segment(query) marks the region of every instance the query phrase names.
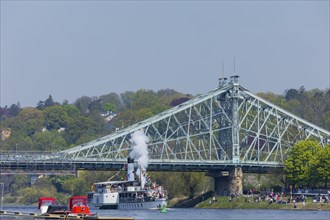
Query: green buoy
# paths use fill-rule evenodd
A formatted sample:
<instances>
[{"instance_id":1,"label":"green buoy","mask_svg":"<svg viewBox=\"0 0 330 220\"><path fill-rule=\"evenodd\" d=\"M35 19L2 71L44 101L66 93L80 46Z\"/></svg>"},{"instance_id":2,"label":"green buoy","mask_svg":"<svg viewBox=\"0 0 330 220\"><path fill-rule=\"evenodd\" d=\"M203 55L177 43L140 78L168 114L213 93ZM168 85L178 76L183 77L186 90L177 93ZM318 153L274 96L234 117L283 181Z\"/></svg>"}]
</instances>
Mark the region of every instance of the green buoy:
<instances>
[{"instance_id":1,"label":"green buoy","mask_svg":"<svg viewBox=\"0 0 330 220\"><path fill-rule=\"evenodd\" d=\"M167 205L165 203L161 205L160 212L162 213L166 213L167 211Z\"/></svg>"}]
</instances>

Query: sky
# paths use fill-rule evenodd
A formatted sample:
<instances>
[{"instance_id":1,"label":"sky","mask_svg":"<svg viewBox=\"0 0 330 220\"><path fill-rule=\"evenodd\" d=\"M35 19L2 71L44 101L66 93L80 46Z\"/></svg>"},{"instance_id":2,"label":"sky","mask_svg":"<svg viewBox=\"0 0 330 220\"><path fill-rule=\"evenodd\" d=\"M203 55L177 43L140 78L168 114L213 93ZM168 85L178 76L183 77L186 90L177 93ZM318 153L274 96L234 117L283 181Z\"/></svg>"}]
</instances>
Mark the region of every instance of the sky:
<instances>
[{"instance_id":1,"label":"sky","mask_svg":"<svg viewBox=\"0 0 330 220\"><path fill-rule=\"evenodd\" d=\"M17 1L1 0L1 64L0 78L1 82L1 106L20 103L21 107L34 106L41 100L45 101L51 94L54 100L61 103L66 99L71 103L82 96L96 97L114 92L119 94L128 91L143 89L156 91L169 88L185 94L203 94L217 87L219 77L235 75L240 75L239 84L254 93L267 92L283 95L286 89L299 89L302 85L307 90L318 88L323 90L330 88L329 57L329 1L168 1L77 1L59 1L55 0L41 1Z\"/></svg>"}]
</instances>

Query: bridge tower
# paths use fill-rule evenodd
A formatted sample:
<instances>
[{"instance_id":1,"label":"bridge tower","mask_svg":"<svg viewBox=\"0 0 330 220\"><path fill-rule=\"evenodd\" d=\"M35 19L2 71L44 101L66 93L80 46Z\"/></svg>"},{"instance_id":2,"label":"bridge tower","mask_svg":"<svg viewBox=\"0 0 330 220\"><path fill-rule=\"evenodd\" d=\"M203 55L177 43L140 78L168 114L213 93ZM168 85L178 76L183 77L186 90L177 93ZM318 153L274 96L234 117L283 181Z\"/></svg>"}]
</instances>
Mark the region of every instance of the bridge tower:
<instances>
[{"instance_id":1,"label":"bridge tower","mask_svg":"<svg viewBox=\"0 0 330 220\"><path fill-rule=\"evenodd\" d=\"M220 126L222 130L219 135L219 141L226 150L228 155L232 156L231 157L232 164L237 165L240 163L239 128L239 124L238 105L240 96L238 78L239 78L238 74L230 77L230 82L227 81L227 78L219 78L219 88L228 86L228 82L232 85L232 89L225 93L220 94L217 98L220 104L223 108L226 113L226 117L230 116L230 121L220 118ZM207 173L214 178L214 190L219 194L238 193L242 193L243 189L243 171L240 166L235 166L224 170L214 171ZM220 115L219 117L224 117L224 115ZM231 129L225 129L229 127Z\"/></svg>"}]
</instances>

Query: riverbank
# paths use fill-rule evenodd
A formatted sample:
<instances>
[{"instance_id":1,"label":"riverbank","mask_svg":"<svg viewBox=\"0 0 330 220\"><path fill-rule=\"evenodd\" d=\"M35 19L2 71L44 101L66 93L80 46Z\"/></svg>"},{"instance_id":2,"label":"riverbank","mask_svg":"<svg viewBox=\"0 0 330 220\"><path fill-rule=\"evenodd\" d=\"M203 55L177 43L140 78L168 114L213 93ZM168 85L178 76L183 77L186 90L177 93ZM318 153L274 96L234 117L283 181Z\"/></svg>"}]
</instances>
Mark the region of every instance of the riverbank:
<instances>
[{"instance_id":1,"label":"riverbank","mask_svg":"<svg viewBox=\"0 0 330 220\"><path fill-rule=\"evenodd\" d=\"M198 200L195 206L177 206L177 204L183 201L189 201L184 198L176 198L169 201L169 207L174 208L189 208L187 207L196 208L223 209L269 209L292 210L324 210L330 211L330 203L312 203L312 198L308 198L305 206L302 205L302 203L296 203L296 209L293 203L286 204L282 204L274 203L270 204L266 201L254 202L252 198L248 199L244 196L234 197L230 203L228 196L215 196L213 201L213 197L204 200L199 197L194 200ZM32 207L36 207L37 209L38 203L34 204L28 205L16 203L5 203L4 206L21 207L19 206Z\"/></svg>"},{"instance_id":2,"label":"riverbank","mask_svg":"<svg viewBox=\"0 0 330 220\"><path fill-rule=\"evenodd\" d=\"M203 201L202 201L195 206L197 208L202 208L225 209L270 209L293 210L330 210L330 203L312 203L312 199L308 198L304 207L302 203L295 203L296 207L295 209L293 203L285 204L272 203L270 204L266 201L255 202L250 197L250 202L248 198L242 196L238 197L234 197L230 203L228 196L216 196Z\"/></svg>"}]
</instances>

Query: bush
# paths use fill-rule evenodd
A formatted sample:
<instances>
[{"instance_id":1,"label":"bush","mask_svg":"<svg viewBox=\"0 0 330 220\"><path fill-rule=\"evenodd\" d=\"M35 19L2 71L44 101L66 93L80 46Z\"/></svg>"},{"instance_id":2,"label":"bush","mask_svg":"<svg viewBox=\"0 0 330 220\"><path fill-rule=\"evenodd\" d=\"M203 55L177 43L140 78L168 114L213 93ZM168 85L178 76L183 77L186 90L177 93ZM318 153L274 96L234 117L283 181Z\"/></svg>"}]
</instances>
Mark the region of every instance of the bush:
<instances>
[{"instance_id":1,"label":"bush","mask_svg":"<svg viewBox=\"0 0 330 220\"><path fill-rule=\"evenodd\" d=\"M3 202L5 204L15 203L17 200L17 198L12 196L5 196Z\"/></svg>"},{"instance_id":2,"label":"bush","mask_svg":"<svg viewBox=\"0 0 330 220\"><path fill-rule=\"evenodd\" d=\"M32 204L38 202L39 198L42 197L53 197L54 193L55 195L56 193L55 187L52 186L47 188L29 187L19 190L19 194L23 195L21 202L25 204Z\"/></svg>"}]
</instances>

